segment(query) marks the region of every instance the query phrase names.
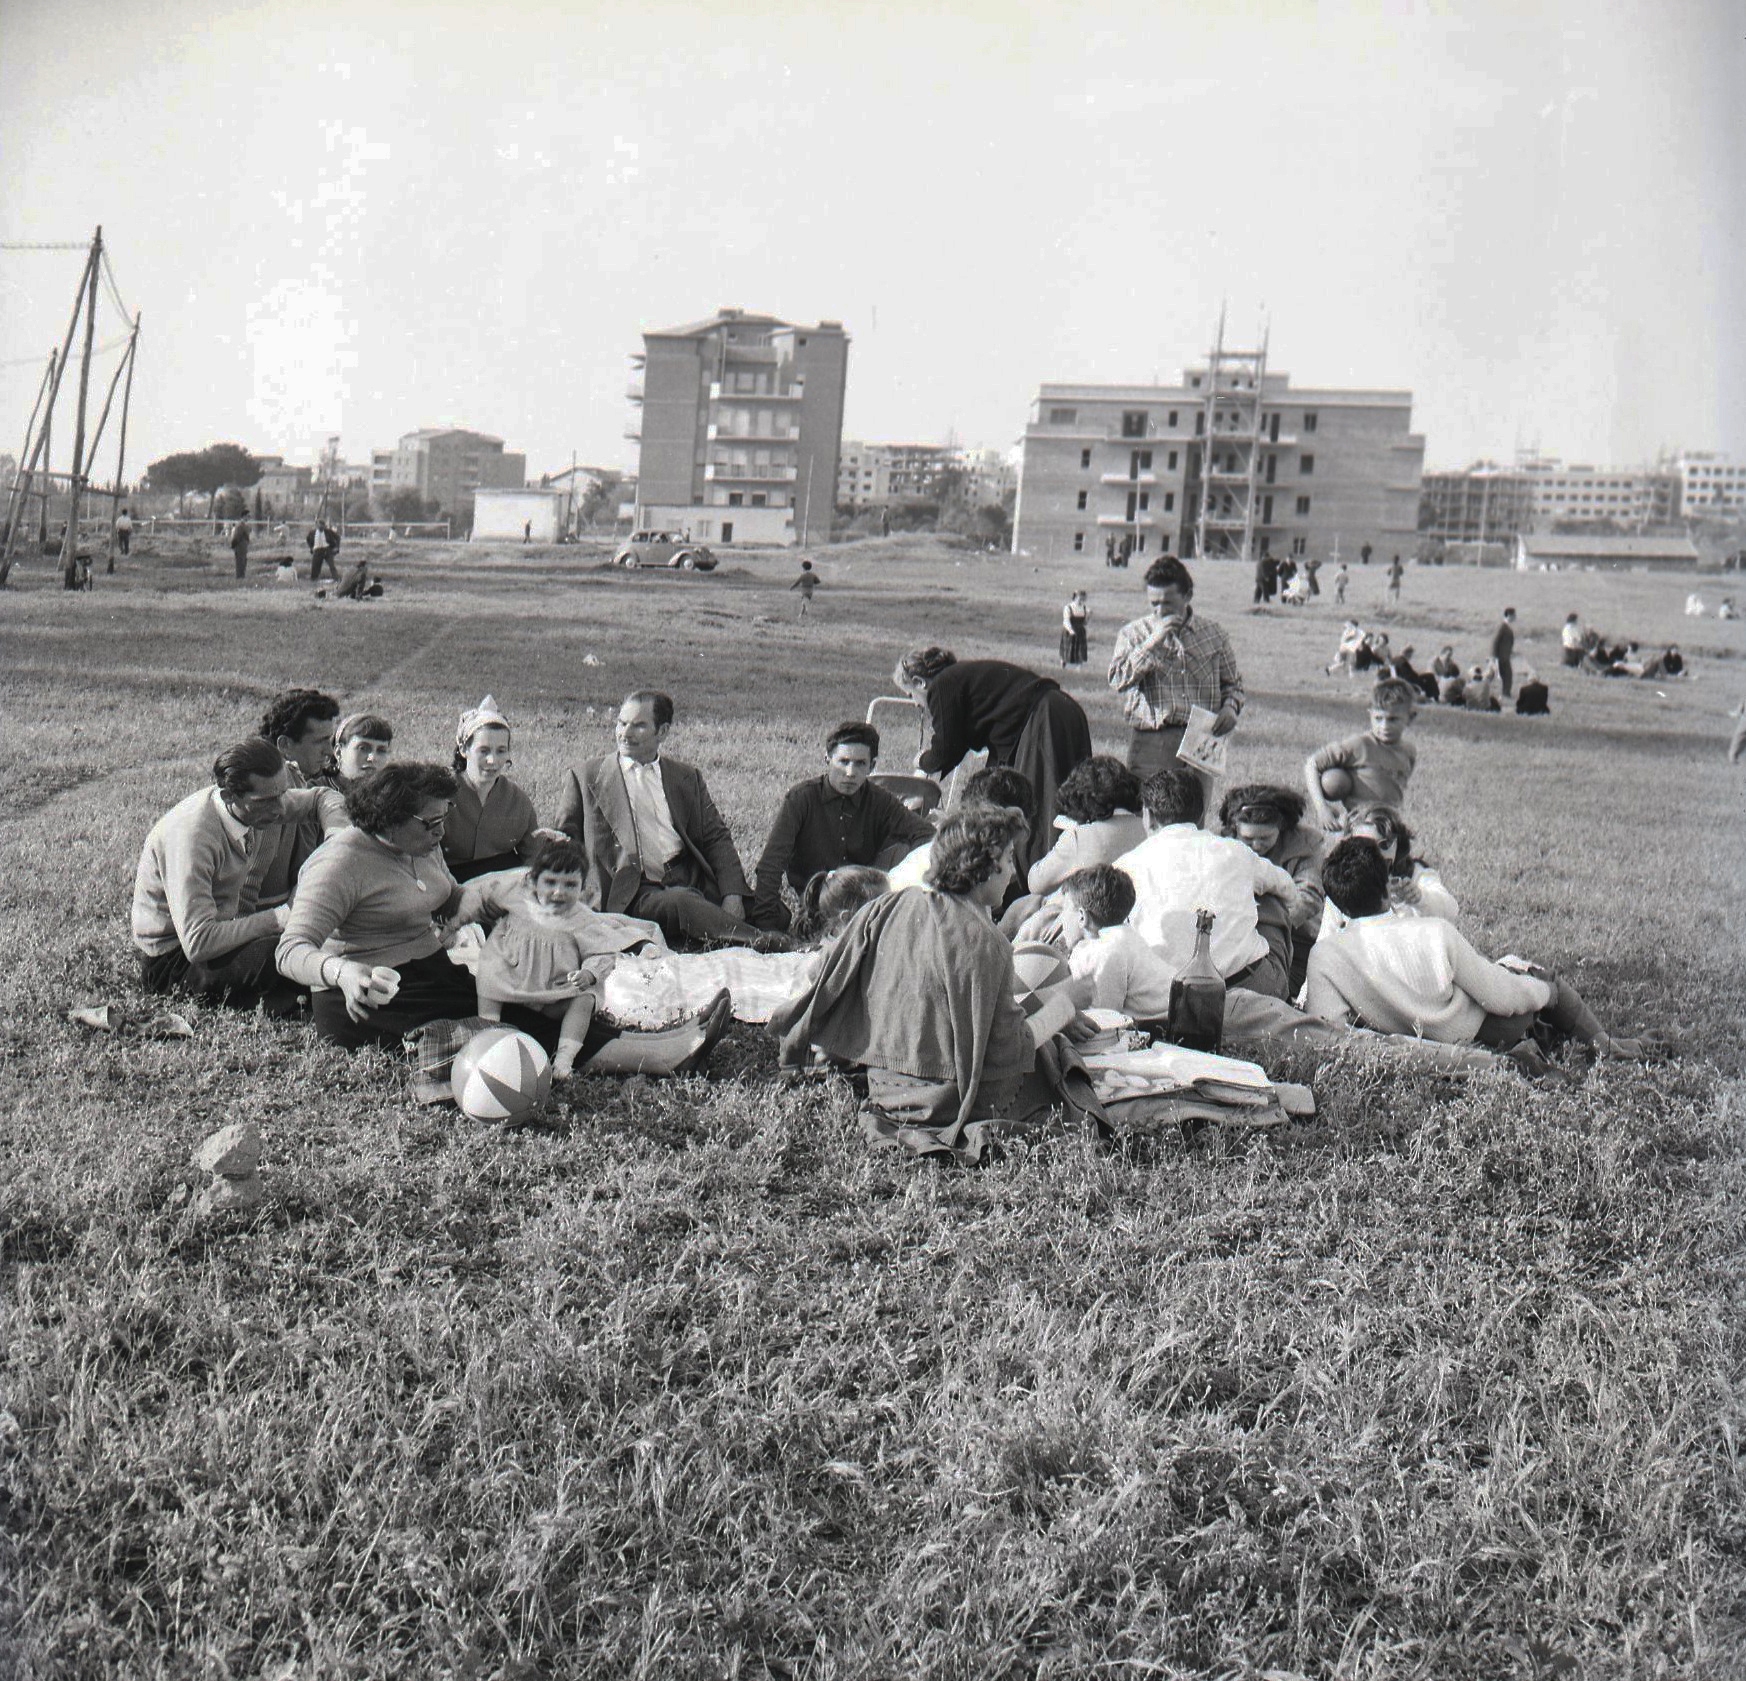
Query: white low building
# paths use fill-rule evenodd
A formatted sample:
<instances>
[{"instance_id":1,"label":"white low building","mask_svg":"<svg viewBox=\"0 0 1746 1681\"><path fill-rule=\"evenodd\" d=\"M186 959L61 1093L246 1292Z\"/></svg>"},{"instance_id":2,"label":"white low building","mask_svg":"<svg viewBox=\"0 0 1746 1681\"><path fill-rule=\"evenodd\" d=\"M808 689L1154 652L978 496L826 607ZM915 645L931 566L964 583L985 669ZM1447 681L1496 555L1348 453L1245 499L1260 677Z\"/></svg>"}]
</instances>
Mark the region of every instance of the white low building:
<instances>
[{"instance_id":1,"label":"white low building","mask_svg":"<svg viewBox=\"0 0 1746 1681\"><path fill-rule=\"evenodd\" d=\"M523 541L546 544L562 541L571 535L573 496L569 489L532 487L528 488L479 489L474 496L474 517L471 541Z\"/></svg>"}]
</instances>

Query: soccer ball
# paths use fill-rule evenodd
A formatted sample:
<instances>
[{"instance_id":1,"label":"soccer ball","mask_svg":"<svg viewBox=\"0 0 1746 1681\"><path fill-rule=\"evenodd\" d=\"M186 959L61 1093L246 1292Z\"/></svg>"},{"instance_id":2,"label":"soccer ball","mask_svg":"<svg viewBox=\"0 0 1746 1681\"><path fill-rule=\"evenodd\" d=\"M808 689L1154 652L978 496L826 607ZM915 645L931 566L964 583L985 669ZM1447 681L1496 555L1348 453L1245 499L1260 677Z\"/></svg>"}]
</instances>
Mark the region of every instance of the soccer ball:
<instances>
[{"instance_id":1,"label":"soccer ball","mask_svg":"<svg viewBox=\"0 0 1746 1681\"><path fill-rule=\"evenodd\" d=\"M1349 797L1353 791L1354 785L1353 777L1349 771L1340 767L1333 767L1321 773L1320 786L1323 794L1328 800L1343 801Z\"/></svg>"},{"instance_id":2,"label":"soccer ball","mask_svg":"<svg viewBox=\"0 0 1746 1681\"><path fill-rule=\"evenodd\" d=\"M1028 940L1016 943L1013 949L1015 983L1014 996L1028 1017L1042 1007L1045 994L1054 987L1072 979L1072 972L1066 956L1059 948L1041 941Z\"/></svg>"},{"instance_id":3,"label":"soccer ball","mask_svg":"<svg viewBox=\"0 0 1746 1681\"><path fill-rule=\"evenodd\" d=\"M502 1123L517 1123L532 1115L545 1102L551 1087L551 1066L545 1051L532 1037L510 1027L495 1026L478 1031L455 1057L451 1079L452 1093L461 1111L475 1120Z\"/></svg>"}]
</instances>

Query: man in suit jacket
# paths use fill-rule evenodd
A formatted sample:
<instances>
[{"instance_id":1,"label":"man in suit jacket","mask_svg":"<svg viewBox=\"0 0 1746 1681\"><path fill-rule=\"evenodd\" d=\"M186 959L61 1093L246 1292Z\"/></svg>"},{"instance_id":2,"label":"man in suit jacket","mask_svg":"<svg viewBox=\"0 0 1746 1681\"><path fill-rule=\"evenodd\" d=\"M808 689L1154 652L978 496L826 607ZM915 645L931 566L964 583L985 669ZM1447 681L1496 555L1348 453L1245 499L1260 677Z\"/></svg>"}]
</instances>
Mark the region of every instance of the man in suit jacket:
<instances>
[{"instance_id":1,"label":"man in suit jacket","mask_svg":"<svg viewBox=\"0 0 1746 1681\"><path fill-rule=\"evenodd\" d=\"M764 949L786 949L788 941L762 932L745 920L749 885L728 829L696 768L661 753L675 714L671 697L658 691L638 691L623 700L615 725L616 750L569 776L558 826L580 842L589 861L588 898L595 909L653 919L673 942L752 943Z\"/></svg>"}]
</instances>

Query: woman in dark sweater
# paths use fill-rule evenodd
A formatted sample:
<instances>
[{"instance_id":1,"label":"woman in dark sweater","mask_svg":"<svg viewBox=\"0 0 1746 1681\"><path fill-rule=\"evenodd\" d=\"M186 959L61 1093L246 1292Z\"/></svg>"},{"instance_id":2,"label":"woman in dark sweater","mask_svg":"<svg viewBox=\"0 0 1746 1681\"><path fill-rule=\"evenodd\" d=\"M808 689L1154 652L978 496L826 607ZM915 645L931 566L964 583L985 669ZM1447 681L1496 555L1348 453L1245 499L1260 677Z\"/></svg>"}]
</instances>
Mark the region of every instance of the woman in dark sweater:
<instances>
[{"instance_id":1,"label":"woman in dark sweater","mask_svg":"<svg viewBox=\"0 0 1746 1681\"><path fill-rule=\"evenodd\" d=\"M1058 784L1079 764L1093 756L1089 725L1081 706L1053 680L1001 660L959 660L952 651L933 646L909 650L898 663L894 678L903 691L927 706L932 726L931 740L916 762L919 769L942 779L972 750L986 750L989 765L1011 767L1027 777L1034 794L1029 838L1020 844L1019 877L1053 844Z\"/></svg>"}]
</instances>

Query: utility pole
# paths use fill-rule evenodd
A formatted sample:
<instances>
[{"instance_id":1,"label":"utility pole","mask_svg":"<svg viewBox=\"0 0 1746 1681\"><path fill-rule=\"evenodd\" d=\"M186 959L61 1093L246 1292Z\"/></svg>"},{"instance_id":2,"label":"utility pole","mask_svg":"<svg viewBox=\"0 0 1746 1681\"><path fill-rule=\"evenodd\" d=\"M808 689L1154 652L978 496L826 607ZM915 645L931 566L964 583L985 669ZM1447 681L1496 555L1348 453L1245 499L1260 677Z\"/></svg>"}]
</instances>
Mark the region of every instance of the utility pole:
<instances>
[{"instance_id":1,"label":"utility pole","mask_svg":"<svg viewBox=\"0 0 1746 1681\"><path fill-rule=\"evenodd\" d=\"M41 499L41 527L38 554L46 543L47 504L48 496L48 450L54 405L70 354L72 341L77 328L79 310L84 301L87 283L94 283L94 272L88 256L86 269L80 283L80 288L58 358L51 362L53 377L46 401L43 427L21 477L25 484L27 496L29 482L35 472L39 458L43 461L44 487ZM0 553L0 583L8 572L19 522L15 521L8 526L4 551ZM19 512L24 508L21 497Z\"/></svg>"},{"instance_id":2,"label":"utility pole","mask_svg":"<svg viewBox=\"0 0 1746 1681\"><path fill-rule=\"evenodd\" d=\"M123 490L127 426L135 358L140 327L141 315L137 311L127 353L127 363L119 430L117 463L106 543L106 573L112 575L115 569L114 558L116 516Z\"/></svg>"},{"instance_id":3,"label":"utility pole","mask_svg":"<svg viewBox=\"0 0 1746 1681\"><path fill-rule=\"evenodd\" d=\"M79 587L78 548L78 526L84 474L83 460L90 372L93 350L98 283L102 249L101 226L95 231L87 267L86 312L83 354L76 412L68 518L62 553L63 587L70 590Z\"/></svg>"}]
</instances>

